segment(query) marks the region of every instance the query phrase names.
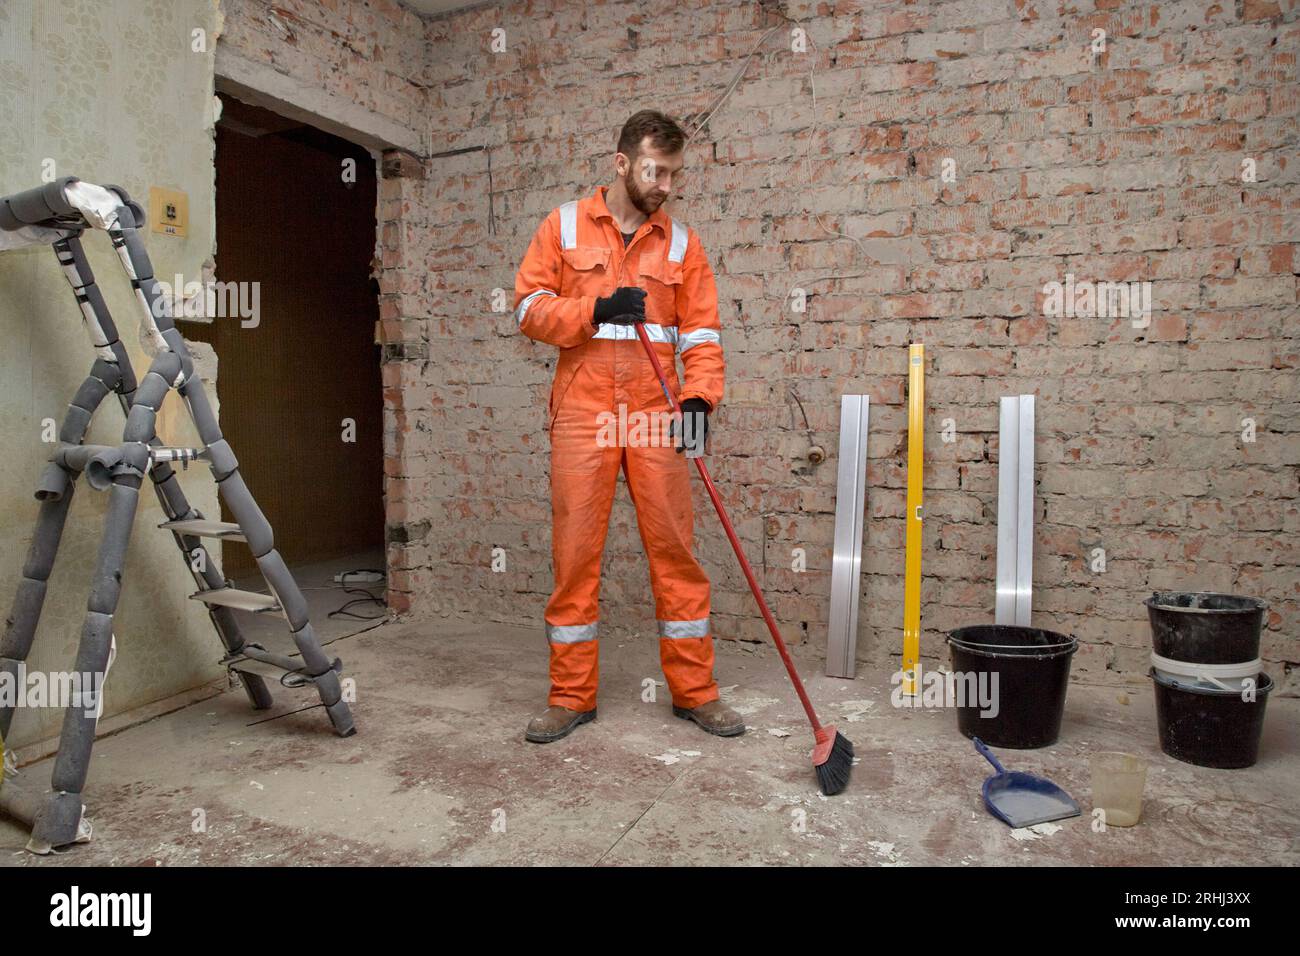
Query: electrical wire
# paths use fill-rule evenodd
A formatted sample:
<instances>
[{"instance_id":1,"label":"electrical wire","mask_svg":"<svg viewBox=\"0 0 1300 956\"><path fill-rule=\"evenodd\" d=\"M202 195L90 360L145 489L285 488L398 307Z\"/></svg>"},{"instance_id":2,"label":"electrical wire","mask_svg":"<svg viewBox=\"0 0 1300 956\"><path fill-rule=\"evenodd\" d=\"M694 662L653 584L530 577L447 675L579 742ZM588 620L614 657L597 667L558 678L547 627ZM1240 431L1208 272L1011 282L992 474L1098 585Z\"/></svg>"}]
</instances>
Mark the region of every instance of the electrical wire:
<instances>
[{"instance_id":1,"label":"electrical wire","mask_svg":"<svg viewBox=\"0 0 1300 956\"><path fill-rule=\"evenodd\" d=\"M769 36L782 26L777 23L762 35L746 58L740 69L735 75L728 86L702 120L694 124L691 129L686 132L687 141L706 126L709 121L738 85L748 68L749 62Z\"/></svg>"},{"instance_id":2,"label":"electrical wire","mask_svg":"<svg viewBox=\"0 0 1300 956\"><path fill-rule=\"evenodd\" d=\"M369 615L357 614L349 609L359 605L377 604L386 609L387 605L384 599L366 588L347 587L347 581L350 576L369 573L378 574L386 581L386 570L378 568L354 568L340 574L341 579L328 585L300 587L301 591L333 591L341 589L344 594L359 595L333 611L327 613L327 618L341 617L362 621L376 621L386 618L387 614ZM371 582L375 585L382 585L383 581Z\"/></svg>"},{"instance_id":3,"label":"electrical wire","mask_svg":"<svg viewBox=\"0 0 1300 956\"><path fill-rule=\"evenodd\" d=\"M363 588L349 588L343 587L344 594L362 595L344 603L341 607L327 614L327 618L343 617L355 620L368 621L378 620L387 614L373 615L362 615L348 610L357 605L377 604L386 609L387 605L383 598Z\"/></svg>"}]
</instances>

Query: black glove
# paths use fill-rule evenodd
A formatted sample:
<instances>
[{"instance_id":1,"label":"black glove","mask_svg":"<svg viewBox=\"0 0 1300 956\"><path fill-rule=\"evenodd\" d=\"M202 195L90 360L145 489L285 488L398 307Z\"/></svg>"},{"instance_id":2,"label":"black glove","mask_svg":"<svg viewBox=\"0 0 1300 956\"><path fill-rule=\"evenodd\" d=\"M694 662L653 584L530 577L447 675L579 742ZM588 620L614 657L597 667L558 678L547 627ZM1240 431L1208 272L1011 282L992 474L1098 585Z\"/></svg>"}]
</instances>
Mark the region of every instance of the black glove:
<instances>
[{"instance_id":1,"label":"black glove","mask_svg":"<svg viewBox=\"0 0 1300 956\"><path fill-rule=\"evenodd\" d=\"M598 298L595 304L592 324L597 327L603 322L619 325L631 325L638 321L645 322L644 299L647 291L638 287L620 287L609 297Z\"/></svg>"},{"instance_id":2,"label":"black glove","mask_svg":"<svg viewBox=\"0 0 1300 956\"><path fill-rule=\"evenodd\" d=\"M676 451L680 454L689 447L693 452L697 447L702 454L704 450L709 428L708 421L709 405L704 399L692 397L680 402L683 428L683 443L678 445ZM674 419L670 425L670 436L675 436L678 422Z\"/></svg>"}]
</instances>

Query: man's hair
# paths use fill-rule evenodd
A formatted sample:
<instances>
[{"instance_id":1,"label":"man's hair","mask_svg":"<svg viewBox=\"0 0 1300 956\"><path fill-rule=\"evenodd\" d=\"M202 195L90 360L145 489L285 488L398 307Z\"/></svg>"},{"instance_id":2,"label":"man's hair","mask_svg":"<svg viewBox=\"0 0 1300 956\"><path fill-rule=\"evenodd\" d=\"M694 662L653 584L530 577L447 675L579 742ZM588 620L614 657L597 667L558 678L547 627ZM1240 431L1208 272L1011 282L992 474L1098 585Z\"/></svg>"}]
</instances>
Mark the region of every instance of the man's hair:
<instances>
[{"instance_id":1,"label":"man's hair","mask_svg":"<svg viewBox=\"0 0 1300 956\"><path fill-rule=\"evenodd\" d=\"M652 145L657 149L671 153L679 152L685 144L686 136L681 127L672 119L663 113L652 110L642 110L631 116L623 126L618 139L617 150L632 159L638 155L638 151L644 138L650 135Z\"/></svg>"}]
</instances>

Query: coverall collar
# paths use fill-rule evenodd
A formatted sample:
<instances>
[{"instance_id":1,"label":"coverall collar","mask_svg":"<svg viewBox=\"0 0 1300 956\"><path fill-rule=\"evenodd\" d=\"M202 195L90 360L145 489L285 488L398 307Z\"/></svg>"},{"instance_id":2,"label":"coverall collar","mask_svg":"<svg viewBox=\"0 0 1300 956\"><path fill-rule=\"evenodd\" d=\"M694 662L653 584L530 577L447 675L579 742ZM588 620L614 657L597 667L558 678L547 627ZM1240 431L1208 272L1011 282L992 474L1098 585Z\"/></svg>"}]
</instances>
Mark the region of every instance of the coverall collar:
<instances>
[{"instance_id":1,"label":"coverall collar","mask_svg":"<svg viewBox=\"0 0 1300 956\"><path fill-rule=\"evenodd\" d=\"M618 228L617 221L609 210L605 200L605 194L608 186L597 186L592 196L592 218L596 219L607 218ZM646 221L651 225L658 228L663 235L668 235L670 219L661 205Z\"/></svg>"}]
</instances>

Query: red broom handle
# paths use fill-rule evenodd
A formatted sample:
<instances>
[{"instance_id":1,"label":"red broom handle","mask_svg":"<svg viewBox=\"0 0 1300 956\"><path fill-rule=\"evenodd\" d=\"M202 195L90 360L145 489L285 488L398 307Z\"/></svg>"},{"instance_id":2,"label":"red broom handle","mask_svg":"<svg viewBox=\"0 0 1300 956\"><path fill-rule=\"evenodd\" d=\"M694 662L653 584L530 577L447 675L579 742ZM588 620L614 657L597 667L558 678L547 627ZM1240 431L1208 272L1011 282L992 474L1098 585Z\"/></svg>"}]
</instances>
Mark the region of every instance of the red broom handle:
<instances>
[{"instance_id":1,"label":"red broom handle","mask_svg":"<svg viewBox=\"0 0 1300 956\"><path fill-rule=\"evenodd\" d=\"M808 697L774 619L763 597L758 583L725 510L718 492L711 478L701 455L694 458L695 463L759 607L800 701L815 732L821 731L822 727ZM679 411L679 405L671 393L663 369L641 322L637 322L634 326L669 402L670 408L675 412Z\"/></svg>"}]
</instances>

